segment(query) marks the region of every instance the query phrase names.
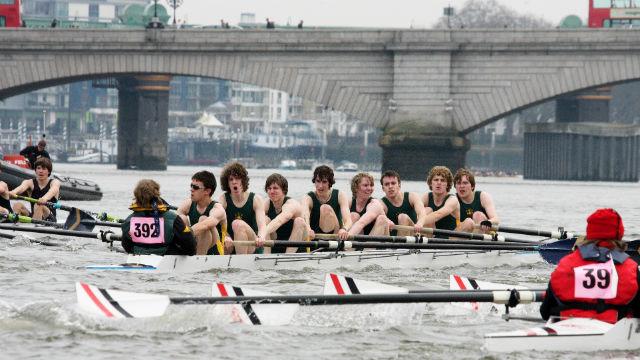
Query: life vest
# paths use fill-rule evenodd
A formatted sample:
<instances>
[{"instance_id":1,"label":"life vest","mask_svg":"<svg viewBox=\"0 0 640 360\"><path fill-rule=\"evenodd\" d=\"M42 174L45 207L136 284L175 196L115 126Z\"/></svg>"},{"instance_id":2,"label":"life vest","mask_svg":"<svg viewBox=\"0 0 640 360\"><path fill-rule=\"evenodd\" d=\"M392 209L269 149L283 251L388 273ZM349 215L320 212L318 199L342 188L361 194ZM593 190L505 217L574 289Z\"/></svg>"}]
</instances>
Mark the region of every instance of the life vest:
<instances>
[{"instance_id":1,"label":"life vest","mask_svg":"<svg viewBox=\"0 0 640 360\"><path fill-rule=\"evenodd\" d=\"M628 316L630 310L627 305L634 299L638 290L638 264L625 253L619 250L606 247L609 243L605 241L597 243L589 243L581 246L575 251L561 259L557 267L551 275L550 286L559 306L557 313L562 317L583 317L592 318L611 323L615 323L621 318Z\"/></svg>"},{"instance_id":2,"label":"life vest","mask_svg":"<svg viewBox=\"0 0 640 360\"><path fill-rule=\"evenodd\" d=\"M122 225L123 233L127 233L131 239L134 254L147 254L164 255L173 241L173 224L177 215L169 210L164 203L157 206L157 216L152 209L143 208L138 206L135 203L129 208L134 211L125 220Z\"/></svg>"}]
</instances>

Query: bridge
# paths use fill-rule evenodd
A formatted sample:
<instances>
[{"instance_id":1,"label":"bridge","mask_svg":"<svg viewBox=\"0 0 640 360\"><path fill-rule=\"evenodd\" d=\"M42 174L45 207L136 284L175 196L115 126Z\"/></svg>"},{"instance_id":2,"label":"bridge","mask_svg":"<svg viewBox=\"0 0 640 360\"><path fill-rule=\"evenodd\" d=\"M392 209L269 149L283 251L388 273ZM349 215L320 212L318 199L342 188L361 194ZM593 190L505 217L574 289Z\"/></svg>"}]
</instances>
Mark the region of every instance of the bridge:
<instances>
[{"instance_id":1,"label":"bridge","mask_svg":"<svg viewBox=\"0 0 640 360\"><path fill-rule=\"evenodd\" d=\"M347 113L385 130L379 144L383 147L383 167L396 169L410 178L424 178L424 170L435 163L455 168L462 165L469 145L464 135L508 114L561 95L589 88L640 79L640 32L635 30L560 29L556 30L384 30L380 29L228 30L155 29L139 30L21 29L0 29L0 99L37 89L87 79L109 77L127 77L132 80L121 88L120 100L129 99L134 91L165 92L170 75L214 77L281 90ZM153 168L166 167L166 109L155 107L154 114L139 110L146 97L141 95L138 101L120 101L137 110L126 116L124 105L120 107L119 136L119 167L147 164Z\"/></svg>"}]
</instances>

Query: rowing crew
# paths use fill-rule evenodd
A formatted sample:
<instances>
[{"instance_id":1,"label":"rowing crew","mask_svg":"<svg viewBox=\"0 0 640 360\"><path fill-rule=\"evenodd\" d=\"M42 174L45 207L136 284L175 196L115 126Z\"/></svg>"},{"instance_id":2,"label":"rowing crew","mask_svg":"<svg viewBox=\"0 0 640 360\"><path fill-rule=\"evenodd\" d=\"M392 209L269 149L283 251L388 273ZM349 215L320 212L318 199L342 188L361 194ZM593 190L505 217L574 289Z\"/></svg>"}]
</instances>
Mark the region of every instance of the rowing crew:
<instances>
[{"instance_id":1,"label":"rowing crew","mask_svg":"<svg viewBox=\"0 0 640 360\"><path fill-rule=\"evenodd\" d=\"M402 192L400 175L394 171L384 172L380 181L385 196L381 199L373 199L374 178L366 173L358 173L351 181L352 196L333 188L335 181L333 169L325 165L319 166L314 170L312 179L315 189L309 192L299 201L288 197L288 181L280 173L268 176L264 187L268 200L250 191L248 172L242 164L234 162L224 167L221 176L221 185L224 192L217 201L212 198L217 186L216 177L209 171L200 171L193 175L190 184L191 196L178 207L177 214L171 212L161 198L159 185L154 180L141 180L134 191L135 202L129 207L133 212L122 225L123 245L128 252L138 254L220 255L224 254L277 253L302 251L295 247L262 248L267 239L312 240L316 234L334 234L343 241L351 235L412 235L410 230L394 230L395 225L412 226L417 234L424 227L472 232L477 224L484 224L485 230L499 220L489 193L475 191L475 178L467 169L459 169L455 178L447 167L434 166L426 177L430 192L421 195L413 192ZM457 196L448 194L455 181Z\"/></svg>"}]
</instances>

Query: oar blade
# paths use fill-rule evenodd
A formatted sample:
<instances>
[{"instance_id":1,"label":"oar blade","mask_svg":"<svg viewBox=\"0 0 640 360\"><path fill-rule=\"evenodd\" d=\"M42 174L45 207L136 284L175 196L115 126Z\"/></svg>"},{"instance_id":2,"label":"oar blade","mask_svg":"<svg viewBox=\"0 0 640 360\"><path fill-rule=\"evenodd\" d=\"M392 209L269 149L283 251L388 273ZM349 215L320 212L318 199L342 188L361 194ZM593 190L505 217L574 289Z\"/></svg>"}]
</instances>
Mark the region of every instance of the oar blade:
<instances>
[{"instance_id":1,"label":"oar blade","mask_svg":"<svg viewBox=\"0 0 640 360\"><path fill-rule=\"evenodd\" d=\"M77 282L76 287L77 300L80 309L86 312L100 317L111 318L137 318L156 317L164 314L170 302L170 297L163 295L129 292L99 288L85 283Z\"/></svg>"},{"instance_id":2,"label":"oar blade","mask_svg":"<svg viewBox=\"0 0 640 360\"><path fill-rule=\"evenodd\" d=\"M228 316L232 322L240 323L250 325L257 325L280 326L289 324L299 309L299 304L226 304L224 305L215 305L213 311L218 315ZM212 289L212 296L216 297L251 296L271 296L277 294L241 287L234 286L222 283L214 283Z\"/></svg>"},{"instance_id":3,"label":"oar blade","mask_svg":"<svg viewBox=\"0 0 640 360\"><path fill-rule=\"evenodd\" d=\"M557 264L561 259L572 251L575 244L575 238L572 239L560 240L540 245L538 251L542 258L547 262L551 264Z\"/></svg>"},{"instance_id":4,"label":"oar blade","mask_svg":"<svg viewBox=\"0 0 640 360\"><path fill-rule=\"evenodd\" d=\"M82 231L87 231L89 232L93 230L95 225L95 219L89 214L77 208L73 208L69 213L64 225L64 229Z\"/></svg>"},{"instance_id":5,"label":"oar blade","mask_svg":"<svg viewBox=\"0 0 640 360\"><path fill-rule=\"evenodd\" d=\"M522 290L526 290L527 288L523 286L514 285L490 282L477 280L477 279L454 274L450 274L449 280L450 286L449 285L450 290L472 291L475 290L508 290L513 289ZM493 304L486 304L475 302L462 302L460 303L454 303L456 307L461 308L475 312L486 313L491 313L497 310Z\"/></svg>"},{"instance_id":6,"label":"oar blade","mask_svg":"<svg viewBox=\"0 0 640 360\"><path fill-rule=\"evenodd\" d=\"M325 295L340 295L363 294L400 294L409 292L408 288L399 287L376 282L356 279L332 273L325 274L323 293Z\"/></svg>"}]
</instances>

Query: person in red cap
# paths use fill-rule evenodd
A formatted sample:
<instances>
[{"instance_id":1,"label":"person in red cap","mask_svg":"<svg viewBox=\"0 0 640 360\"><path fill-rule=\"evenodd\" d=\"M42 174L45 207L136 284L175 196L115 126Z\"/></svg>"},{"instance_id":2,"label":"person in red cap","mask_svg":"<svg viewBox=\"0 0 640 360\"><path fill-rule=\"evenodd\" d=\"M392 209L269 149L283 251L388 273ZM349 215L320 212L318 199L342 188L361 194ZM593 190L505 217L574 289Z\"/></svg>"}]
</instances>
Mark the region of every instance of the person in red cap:
<instances>
[{"instance_id":1,"label":"person in red cap","mask_svg":"<svg viewBox=\"0 0 640 360\"><path fill-rule=\"evenodd\" d=\"M588 217L586 236L576 241L576 250L561 259L557 267L552 273L546 295L539 311L545 320L552 316L593 318L614 324L623 317L640 317L640 277L637 263L626 254L626 243L622 241L624 233L624 226L621 217L615 210L609 208L597 210Z\"/></svg>"}]
</instances>

